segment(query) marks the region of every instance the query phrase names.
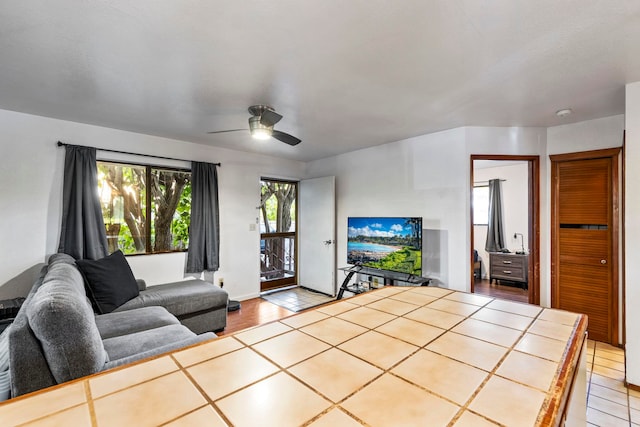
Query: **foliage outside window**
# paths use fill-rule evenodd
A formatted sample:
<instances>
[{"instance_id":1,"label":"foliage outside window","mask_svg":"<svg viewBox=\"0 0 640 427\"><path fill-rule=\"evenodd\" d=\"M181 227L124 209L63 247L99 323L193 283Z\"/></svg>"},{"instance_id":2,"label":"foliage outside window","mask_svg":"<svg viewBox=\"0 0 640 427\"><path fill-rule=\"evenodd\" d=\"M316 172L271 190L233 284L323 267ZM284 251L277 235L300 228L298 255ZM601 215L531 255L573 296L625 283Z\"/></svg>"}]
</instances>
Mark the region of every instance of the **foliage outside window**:
<instances>
[{"instance_id":1,"label":"foliage outside window","mask_svg":"<svg viewBox=\"0 0 640 427\"><path fill-rule=\"evenodd\" d=\"M110 254L120 248L124 254L143 254L179 251L185 251L188 247L188 233L190 221L191 201L191 171L148 166L106 162L97 162L98 170L98 188Z\"/></svg>"},{"instance_id":2,"label":"foliage outside window","mask_svg":"<svg viewBox=\"0 0 640 427\"><path fill-rule=\"evenodd\" d=\"M489 199L489 187L485 185L486 186L475 186L473 189L473 203L474 225L488 225Z\"/></svg>"},{"instance_id":3,"label":"foliage outside window","mask_svg":"<svg viewBox=\"0 0 640 427\"><path fill-rule=\"evenodd\" d=\"M291 232L295 231L295 217L296 209L295 205L297 184L296 183L261 180L261 202L260 206L261 212L261 233L270 233Z\"/></svg>"}]
</instances>

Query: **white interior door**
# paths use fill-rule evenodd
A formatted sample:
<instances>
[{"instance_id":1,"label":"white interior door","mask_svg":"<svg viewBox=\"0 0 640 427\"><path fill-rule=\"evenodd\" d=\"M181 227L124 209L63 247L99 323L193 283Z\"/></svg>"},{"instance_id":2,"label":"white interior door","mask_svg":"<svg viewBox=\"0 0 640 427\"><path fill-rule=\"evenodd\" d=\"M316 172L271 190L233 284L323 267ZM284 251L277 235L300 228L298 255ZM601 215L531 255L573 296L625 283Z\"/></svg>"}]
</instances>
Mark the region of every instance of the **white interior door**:
<instances>
[{"instance_id":1,"label":"white interior door","mask_svg":"<svg viewBox=\"0 0 640 427\"><path fill-rule=\"evenodd\" d=\"M334 296L336 295L335 273L336 251L335 238L336 234L335 219L336 214L335 205L335 176L330 176L299 181L298 192L298 257L298 285Z\"/></svg>"}]
</instances>

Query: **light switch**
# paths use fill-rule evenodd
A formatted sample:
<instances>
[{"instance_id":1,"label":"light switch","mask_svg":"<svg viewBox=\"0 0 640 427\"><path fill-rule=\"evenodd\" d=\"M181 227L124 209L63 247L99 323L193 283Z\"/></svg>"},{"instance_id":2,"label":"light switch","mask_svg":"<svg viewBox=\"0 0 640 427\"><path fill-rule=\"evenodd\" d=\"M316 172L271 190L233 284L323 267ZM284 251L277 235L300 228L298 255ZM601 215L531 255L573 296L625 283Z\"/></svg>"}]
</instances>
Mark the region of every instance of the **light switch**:
<instances>
[{"instance_id":1,"label":"light switch","mask_svg":"<svg viewBox=\"0 0 640 427\"><path fill-rule=\"evenodd\" d=\"M256 224L252 223L250 223L249 226L249 231L255 231L256 229Z\"/></svg>"}]
</instances>

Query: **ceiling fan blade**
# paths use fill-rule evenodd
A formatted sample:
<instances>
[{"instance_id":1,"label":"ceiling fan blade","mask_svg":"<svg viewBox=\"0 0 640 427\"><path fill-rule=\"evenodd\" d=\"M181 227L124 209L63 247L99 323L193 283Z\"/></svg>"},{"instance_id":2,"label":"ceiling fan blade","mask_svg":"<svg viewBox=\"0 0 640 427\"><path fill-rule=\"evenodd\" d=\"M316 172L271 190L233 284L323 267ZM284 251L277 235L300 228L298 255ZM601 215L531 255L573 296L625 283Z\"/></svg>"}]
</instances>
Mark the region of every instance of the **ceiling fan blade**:
<instances>
[{"instance_id":1,"label":"ceiling fan blade","mask_svg":"<svg viewBox=\"0 0 640 427\"><path fill-rule=\"evenodd\" d=\"M231 130L213 131L207 132L207 134L215 134L232 132L241 131L246 131L249 129L231 129Z\"/></svg>"},{"instance_id":2,"label":"ceiling fan blade","mask_svg":"<svg viewBox=\"0 0 640 427\"><path fill-rule=\"evenodd\" d=\"M279 140L280 141L292 146L298 145L301 141L301 140L289 134L280 131L274 130L273 129L272 137Z\"/></svg>"},{"instance_id":3,"label":"ceiling fan blade","mask_svg":"<svg viewBox=\"0 0 640 427\"><path fill-rule=\"evenodd\" d=\"M269 127L273 126L281 120L283 116L279 114L272 110L267 109L262 112L260 119L260 124Z\"/></svg>"}]
</instances>

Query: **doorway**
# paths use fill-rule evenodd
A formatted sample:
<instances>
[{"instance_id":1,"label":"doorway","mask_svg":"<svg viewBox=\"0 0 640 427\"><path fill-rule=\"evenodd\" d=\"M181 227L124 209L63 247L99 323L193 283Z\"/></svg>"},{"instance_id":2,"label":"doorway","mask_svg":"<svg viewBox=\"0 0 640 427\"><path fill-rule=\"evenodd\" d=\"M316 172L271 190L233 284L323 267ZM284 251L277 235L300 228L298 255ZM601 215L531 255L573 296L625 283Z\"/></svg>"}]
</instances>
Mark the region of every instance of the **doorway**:
<instances>
[{"instance_id":1,"label":"doorway","mask_svg":"<svg viewBox=\"0 0 640 427\"><path fill-rule=\"evenodd\" d=\"M619 341L618 290L618 252L620 219L619 198L620 175L619 170L620 148L550 156L552 184L551 191L551 307L587 314L589 319L588 332L591 339L617 345Z\"/></svg>"},{"instance_id":2,"label":"doorway","mask_svg":"<svg viewBox=\"0 0 640 427\"><path fill-rule=\"evenodd\" d=\"M297 259L296 255L297 241L297 227L296 223L298 194L298 182L266 178L262 178L260 182L261 186L260 215L260 292L296 285Z\"/></svg>"},{"instance_id":3,"label":"doorway","mask_svg":"<svg viewBox=\"0 0 640 427\"><path fill-rule=\"evenodd\" d=\"M481 293L500 298L540 305L540 288L539 221L540 215L539 156L515 155L471 155L470 174L470 218L471 254L470 289L472 293ZM494 178L500 180L501 184L517 185L520 189L511 192L511 202L516 203L516 197L520 200L516 208L506 206L505 210L510 215L505 218L503 252L493 251L489 253L484 251L485 245L476 239L486 232L488 218L484 219L484 226L479 225L483 220L477 211L481 209L482 192L488 198L488 181ZM476 171L481 164L492 167L500 176L493 177ZM502 206L508 204L509 200L503 200ZM474 201L474 192L478 199ZM477 176L482 177L482 183Z\"/></svg>"}]
</instances>

